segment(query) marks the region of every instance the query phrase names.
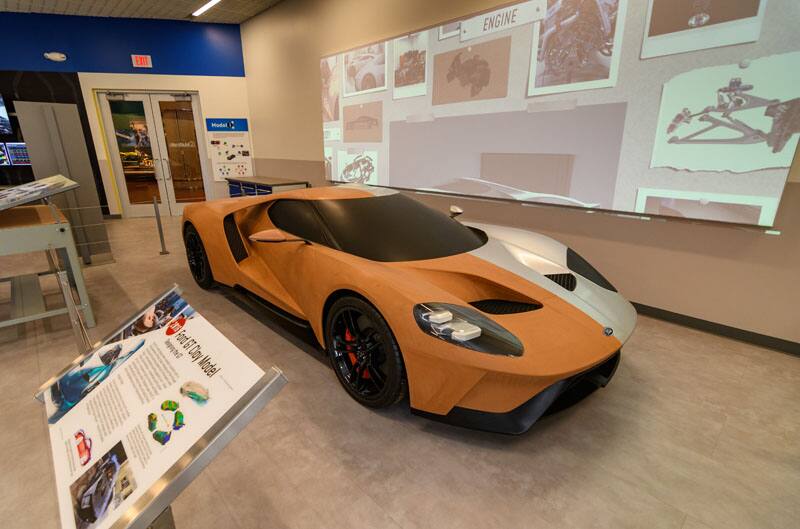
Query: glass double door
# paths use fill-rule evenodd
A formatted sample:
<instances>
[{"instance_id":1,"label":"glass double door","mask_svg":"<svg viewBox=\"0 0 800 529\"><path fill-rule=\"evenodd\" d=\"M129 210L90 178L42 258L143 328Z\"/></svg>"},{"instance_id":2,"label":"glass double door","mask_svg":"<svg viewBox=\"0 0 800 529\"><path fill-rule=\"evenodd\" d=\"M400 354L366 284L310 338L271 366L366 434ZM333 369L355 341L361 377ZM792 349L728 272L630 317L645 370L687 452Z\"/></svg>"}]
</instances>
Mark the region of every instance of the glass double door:
<instances>
[{"instance_id":1,"label":"glass double door","mask_svg":"<svg viewBox=\"0 0 800 529\"><path fill-rule=\"evenodd\" d=\"M205 171L203 160L207 160L204 145L197 139L202 137L202 125L196 94L132 93L103 93L99 96L109 149L124 216L150 216L154 214L153 199L158 201L162 215L181 215L185 204L206 199Z\"/></svg>"}]
</instances>

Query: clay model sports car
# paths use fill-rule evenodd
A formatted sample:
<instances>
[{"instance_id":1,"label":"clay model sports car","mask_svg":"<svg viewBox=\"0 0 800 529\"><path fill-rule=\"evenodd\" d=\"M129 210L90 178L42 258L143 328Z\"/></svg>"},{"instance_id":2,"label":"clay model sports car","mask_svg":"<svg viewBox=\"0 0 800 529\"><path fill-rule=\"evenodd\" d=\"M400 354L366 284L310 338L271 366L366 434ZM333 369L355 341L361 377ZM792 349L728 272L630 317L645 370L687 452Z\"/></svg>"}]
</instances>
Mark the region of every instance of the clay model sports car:
<instances>
[{"instance_id":1,"label":"clay model sports car","mask_svg":"<svg viewBox=\"0 0 800 529\"><path fill-rule=\"evenodd\" d=\"M216 282L245 289L260 298L275 312L294 322L307 324L329 356L337 378L354 399L367 407L388 407L408 394L412 411L437 420L490 431L523 433L544 413L579 398L610 381L619 361L621 348L635 326L635 310L605 278L575 252L556 241L532 232L499 226L463 223L452 217L390 190L348 184L334 187L312 188L265 196L226 199L187 205L184 211L183 230L189 266L196 282L207 289Z\"/></svg>"}]
</instances>

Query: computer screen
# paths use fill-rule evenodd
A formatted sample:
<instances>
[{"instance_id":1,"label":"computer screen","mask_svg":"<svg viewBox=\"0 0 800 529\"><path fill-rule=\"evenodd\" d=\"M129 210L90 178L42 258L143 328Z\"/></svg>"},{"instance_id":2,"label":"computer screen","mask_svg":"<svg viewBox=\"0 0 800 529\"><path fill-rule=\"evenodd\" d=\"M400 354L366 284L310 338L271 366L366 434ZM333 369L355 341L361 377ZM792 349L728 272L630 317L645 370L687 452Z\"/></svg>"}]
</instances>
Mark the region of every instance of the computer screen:
<instances>
[{"instance_id":1,"label":"computer screen","mask_svg":"<svg viewBox=\"0 0 800 529\"><path fill-rule=\"evenodd\" d=\"M0 135L8 135L13 134L13 131L5 104L4 100L0 94Z\"/></svg>"},{"instance_id":2,"label":"computer screen","mask_svg":"<svg viewBox=\"0 0 800 529\"><path fill-rule=\"evenodd\" d=\"M29 166L31 163L26 144L23 142L9 142L5 144L7 153L11 163L11 165L18 166Z\"/></svg>"}]
</instances>

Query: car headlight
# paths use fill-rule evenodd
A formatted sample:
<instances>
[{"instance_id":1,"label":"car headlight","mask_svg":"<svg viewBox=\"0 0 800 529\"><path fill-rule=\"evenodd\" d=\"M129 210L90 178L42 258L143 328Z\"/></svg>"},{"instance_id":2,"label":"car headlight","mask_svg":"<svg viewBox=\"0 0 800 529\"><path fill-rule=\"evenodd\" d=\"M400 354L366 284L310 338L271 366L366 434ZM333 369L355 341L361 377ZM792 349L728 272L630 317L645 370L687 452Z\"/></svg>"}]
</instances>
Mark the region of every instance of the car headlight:
<instances>
[{"instance_id":1,"label":"car headlight","mask_svg":"<svg viewBox=\"0 0 800 529\"><path fill-rule=\"evenodd\" d=\"M524 349L519 339L504 328L474 309L445 303L429 302L415 305L413 312L416 321L421 330L430 335L449 343L484 353L499 355L516 356L522 356Z\"/></svg>"}]
</instances>

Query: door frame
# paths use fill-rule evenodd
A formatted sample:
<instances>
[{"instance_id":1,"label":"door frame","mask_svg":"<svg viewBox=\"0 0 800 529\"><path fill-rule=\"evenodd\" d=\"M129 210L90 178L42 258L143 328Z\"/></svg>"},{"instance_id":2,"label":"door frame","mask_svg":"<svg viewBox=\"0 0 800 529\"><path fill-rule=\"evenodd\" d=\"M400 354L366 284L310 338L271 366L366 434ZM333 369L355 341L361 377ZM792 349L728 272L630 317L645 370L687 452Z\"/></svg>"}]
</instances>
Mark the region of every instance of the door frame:
<instances>
[{"instance_id":1,"label":"door frame","mask_svg":"<svg viewBox=\"0 0 800 529\"><path fill-rule=\"evenodd\" d=\"M203 115L198 91L174 90L108 89L94 89L94 96L100 110L100 116L105 133L103 138L109 158L110 168L120 201L123 217L143 217L155 215L152 204L131 204L129 199L111 115L108 96L121 96L122 100L139 100L143 101L154 158L154 168L160 195L160 214L173 216L182 215L183 209L187 203L178 203L175 198L171 177L168 154L161 115L157 102L164 100L191 100L203 183L206 200L214 199L214 180L207 147Z\"/></svg>"}]
</instances>

